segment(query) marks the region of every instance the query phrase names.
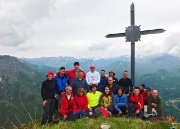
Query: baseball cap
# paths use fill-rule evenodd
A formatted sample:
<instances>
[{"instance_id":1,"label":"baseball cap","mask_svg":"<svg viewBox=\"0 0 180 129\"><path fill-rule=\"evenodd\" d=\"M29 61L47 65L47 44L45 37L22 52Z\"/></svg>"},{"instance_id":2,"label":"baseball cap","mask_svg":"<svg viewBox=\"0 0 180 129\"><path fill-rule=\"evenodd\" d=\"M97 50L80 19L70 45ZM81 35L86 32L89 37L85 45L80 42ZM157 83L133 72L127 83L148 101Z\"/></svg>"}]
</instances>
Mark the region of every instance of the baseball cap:
<instances>
[{"instance_id":1,"label":"baseball cap","mask_svg":"<svg viewBox=\"0 0 180 129\"><path fill-rule=\"evenodd\" d=\"M92 64L91 63L90 68L95 68L95 66L96 65Z\"/></svg>"}]
</instances>

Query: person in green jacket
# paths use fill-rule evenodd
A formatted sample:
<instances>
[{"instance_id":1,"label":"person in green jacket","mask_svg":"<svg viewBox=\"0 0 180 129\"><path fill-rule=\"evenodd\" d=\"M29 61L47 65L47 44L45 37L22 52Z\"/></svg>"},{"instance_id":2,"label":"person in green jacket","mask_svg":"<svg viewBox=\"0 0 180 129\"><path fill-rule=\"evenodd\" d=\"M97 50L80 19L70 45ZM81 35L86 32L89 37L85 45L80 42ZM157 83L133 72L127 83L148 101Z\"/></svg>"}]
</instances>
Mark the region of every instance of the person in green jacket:
<instances>
[{"instance_id":1,"label":"person in green jacket","mask_svg":"<svg viewBox=\"0 0 180 129\"><path fill-rule=\"evenodd\" d=\"M102 94L101 92L97 91L97 85L96 84L92 84L91 87L91 91L87 93L88 103L88 110L91 112L95 113L95 109L99 107L99 100Z\"/></svg>"},{"instance_id":2,"label":"person in green jacket","mask_svg":"<svg viewBox=\"0 0 180 129\"><path fill-rule=\"evenodd\" d=\"M161 99L159 95L158 96L158 91L159 90L156 89L152 90L152 94L148 95L147 101L148 105L148 109L147 113L150 114L152 113L152 109L154 108L156 110L157 114L158 117L162 117L162 112Z\"/></svg>"},{"instance_id":3,"label":"person in green jacket","mask_svg":"<svg viewBox=\"0 0 180 129\"><path fill-rule=\"evenodd\" d=\"M113 101L114 97L112 93L110 92L110 88L107 86L106 85L104 93L101 95L99 104L101 108L103 108L107 110L112 114L110 115L114 114L114 108Z\"/></svg>"}]
</instances>

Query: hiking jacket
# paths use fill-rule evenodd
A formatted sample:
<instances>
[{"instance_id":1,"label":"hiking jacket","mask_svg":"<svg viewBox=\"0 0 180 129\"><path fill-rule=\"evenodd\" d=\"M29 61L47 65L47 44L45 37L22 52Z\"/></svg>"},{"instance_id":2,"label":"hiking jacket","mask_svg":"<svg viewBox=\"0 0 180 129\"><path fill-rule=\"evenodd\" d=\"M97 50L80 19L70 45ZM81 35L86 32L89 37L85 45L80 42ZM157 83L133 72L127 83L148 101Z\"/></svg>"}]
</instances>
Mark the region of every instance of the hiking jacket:
<instances>
[{"instance_id":1,"label":"hiking jacket","mask_svg":"<svg viewBox=\"0 0 180 129\"><path fill-rule=\"evenodd\" d=\"M103 92L104 92L106 83L106 76L100 78L100 83L98 85L98 91Z\"/></svg>"},{"instance_id":2,"label":"hiking jacket","mask_svg":"<svg viewBox=\"0 0 180 129\"><path fill-rule=\"evenodd\" d=\"M107 95L104 93L103 93L100 98L99 103L100 106L106 108L113 106L113 98L114 98L112 93L111 93L108 95Z\"/></svg>"},{"instance_id":3,"label":"hiking jacket","mask_svg":"<svg viewBox=\"0 0 180 129\"><path fill-rule=\"evenodd\" d=\"M72 82L76 77L76 73L75 69L71 70L67 70L66 73L69 77L70 78L70 82ZM86 74L83 70L84 76L82 77L86 78Z\"/></svg>"},{"instance_id":4,"label":"hiking jacket","mask_svg":"<svg viewBox=\"0 0 180 129\"><path fill-rule=\"evenodd\" d=\"M157 108L161 108L161 99L159 95L158 94L156 98L154 98L151 93L150 95L148 95L147 101L148 105L152 106L152 102L153 103L157 104Z\"/></svg>"},{"instance_id":5,"label":"hiking jacket","mask_svg":"<svg viewBox=\"0 0 180 129\"><path fill-rule=\"evenodd\" d=\"M80 80L79 78L75 78L70 84L70 86L71 86L73 90L73 94L76 95L79 88L82 88L87 92L85 93L89 92L90 88L89 90L89 85L87 83L85 78L83 78Z\"/></svg>"},{"instance_id":6,"label":"hiking jacket","mask_svg":"<svg viewBox=\"0 0 180 129\"><path fill-rule=\"evenodd\" d=\"M99 105L99 100L102 94L102 93L98 91L94 92L96 93L90 92L87 93L88 103L88 108L94 107Z\"/></svg>"},{"instance_id":7,"label":"hiking jacket","mask_svg":"<svg viewBox=\"0 0 180 129\"><path fill-rule=\"evenodd\" d=\"M110 88L111 93L113 93L113 95L117 94L117 92L119 85L115 84L114 83L112 87L110 87L109 83L107 86Z\"/></svg>"},{"instance_id":8,"label":"hiking jacket","mask_svg":"<svg viewBox=\"0 0 180 129\"><path fill-rule=\"evenodd\" d=\"M133 95L135 94L133 92L130 96L130 102L133 103L134 107L138 110L142 110L140 109L144 108L143 97L140 93L138 96ZM140 104L141 105L138 104L139 102Z\"/></svg>"},{"instance_id":9,"label":"hiking jacket","mask_svg":"<svg viewBox=\"0 0 180 129\"><path fill-rule=\"evenodd\" d=\"M55 89L59 95L60 94L62 93L60 92L57 84L55 80L51 80L51 81L47 79L48 80L43 81L42 84L41 91L41 95L43 99L43 101L47 99L55 99Z\"/></svg>"},{"instance_id":10,"label":"hiking jacket","mask_svg":"<svg viewBox=\"0 0 180 129\"><path fill-rule=\"evenodd\" d=\"M132 90L133 92L133 85L131 79L129 78L123 79L125 78L121 78L119 81L119 86L122 86L125 92L125 94L128 94L129 92L129 87L131 92Z\"/></svg>"},{"instance_id":11,"label":"hiking jacket","mask_svg":"<svg viewBox=\"0 0 180 129\"><path fill-rule=\"evenodd\" d=\"M141 91L140 90L140 94L143 96L143 100L144 104L148 105L147 104L147 94L145 90Z\"/></svg>"},{"instance_id":12,"label":"hiking jacket","mask_svg":"<svg viewBox=\"0 0 180 129\"><path fill-rule=\"evenodd\" d=\"M81 96L77 95L75 97L76 105L78 110L82 110L86 111L88 107L88 100L86 95Z\"/></svg>"},{"instance_id":13,"label":"hiking jacket","mask_svg":"<svg viewBox=\"0 0 180 129\"><path fill-rule=\"evenodd\" d=\"M69 76L67 76L66 74L62 77L58 75L56 75L55 79L58 85L59 90L61 91L59 92L65 92L65 87L70 83L70 79Z\"/></svg>"},{"instance_id":14,"label":"hiking jacket","mask_svg":"<svg viewBox=\"0 0 180 129\"><path fill-rule=\"evenodd\" d=\"M114 97L114 106L118 106L116 105L122 106L126 106L127 100L126 94L122 94L122 96L118 96L118 95L117 93Z\"/></svg>"},{"instance_id":15,"label":"hiking jacket","mask_svg":"<svg viewBox=\"0 0 180 129\"><path fill-rule=\"evenodd\" d=\"M65 92L64 92L62 93L61 94L60 107L59 112L60 114L64 116L64 115L68 113L73 113L74 115L77 111L77 109L73 94L71 94L71 96L69 100L68 100L67 96Z\"/></svg>"}]
</instances>

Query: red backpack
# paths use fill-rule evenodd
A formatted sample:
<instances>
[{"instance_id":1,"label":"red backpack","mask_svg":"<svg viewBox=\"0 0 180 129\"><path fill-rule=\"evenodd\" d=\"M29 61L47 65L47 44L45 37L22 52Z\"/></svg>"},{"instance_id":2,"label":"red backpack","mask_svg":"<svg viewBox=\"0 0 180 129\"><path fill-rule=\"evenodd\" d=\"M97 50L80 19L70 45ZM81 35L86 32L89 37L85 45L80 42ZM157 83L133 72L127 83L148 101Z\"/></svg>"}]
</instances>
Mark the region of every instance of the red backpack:
<instances>
[{"instance_id":1,"label":"red backpack","mask_svg":"<svg viewBox=\"0 0 180 129\"><path fill-rule=\"evenodd\" d=\"M108 110L104 109L106 108L99 107L98 109L102 112L102 116L108 117L109 115Z\"/></svg>"}]
</instances>

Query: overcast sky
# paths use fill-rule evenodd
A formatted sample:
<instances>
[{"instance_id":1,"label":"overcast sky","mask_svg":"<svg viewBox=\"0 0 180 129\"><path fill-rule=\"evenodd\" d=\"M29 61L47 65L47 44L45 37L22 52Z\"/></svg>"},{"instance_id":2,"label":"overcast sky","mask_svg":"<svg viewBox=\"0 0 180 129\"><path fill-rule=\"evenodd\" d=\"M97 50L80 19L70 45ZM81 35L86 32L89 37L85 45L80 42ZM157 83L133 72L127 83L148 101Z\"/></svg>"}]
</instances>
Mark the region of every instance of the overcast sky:
<instances>
[{"instance_id":1,"label":"overcast sky","mask_svg":"<svg viewBox=\"0 0 180 129\"><path fill-rule=\"evenodd\" d=\"M57 56L89 57L98 56L102 57L109 56L113 56L130 55L130 42L125 42L125 38L121 37L121 38L106 39L105 35L109 33L117 33L124 32L126 27L130 25L130 4L133 2L129 0L0 0L0 55L10 55L18 57L39 57L46 56L44 57ZM178 0L169 1L171 0L134 0L135 6L135 25L141 25L141 30L163 28L168 31L160 34L142 36L140 42L136 42L136 55L141 56L161 54L173 54L180 55L180 7L179 9L180 1Z\"/></svg>"}]
</instances>

